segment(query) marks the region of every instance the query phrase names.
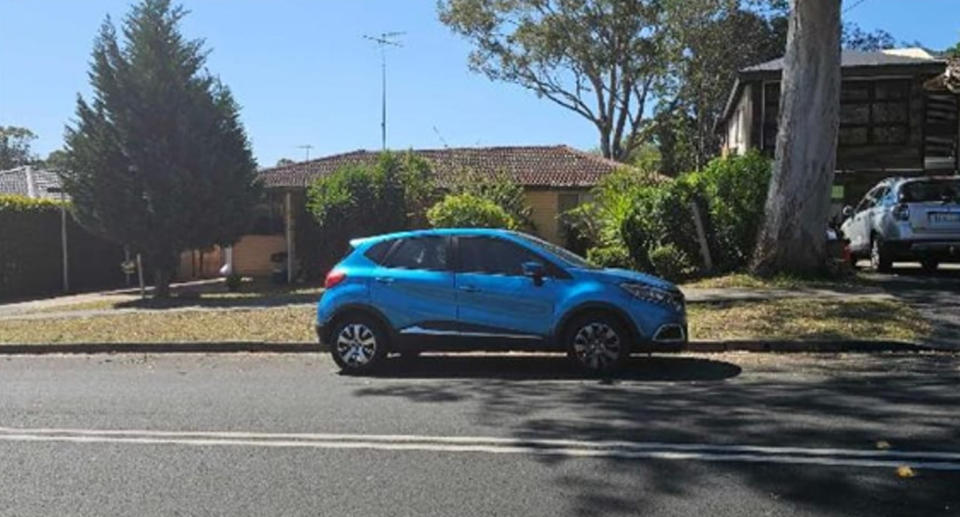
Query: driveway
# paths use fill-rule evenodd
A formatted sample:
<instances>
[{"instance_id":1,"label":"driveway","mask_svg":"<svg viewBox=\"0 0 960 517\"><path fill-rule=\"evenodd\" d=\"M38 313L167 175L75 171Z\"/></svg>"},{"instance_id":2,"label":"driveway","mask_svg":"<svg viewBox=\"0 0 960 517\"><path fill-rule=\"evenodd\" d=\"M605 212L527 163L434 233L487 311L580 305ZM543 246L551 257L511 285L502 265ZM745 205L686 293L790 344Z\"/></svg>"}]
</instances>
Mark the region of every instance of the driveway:
<instances>
[{"instance_id":1,"label":"driveway","mask_svg":"<svg viewBox=\"0 0 960 517\"><path fill-rule=\"evenodd\" d=\"M929 341L929 345L951 350L960 350L960 267L953 265L942 266L936 273L928 274L921 271L918 264L906 263L896 263L892 273L886 274L864 271L860 273L866 280L879 286L892 295L910 304L932 323L934 332Z\"/></svg>"}]
</instances>

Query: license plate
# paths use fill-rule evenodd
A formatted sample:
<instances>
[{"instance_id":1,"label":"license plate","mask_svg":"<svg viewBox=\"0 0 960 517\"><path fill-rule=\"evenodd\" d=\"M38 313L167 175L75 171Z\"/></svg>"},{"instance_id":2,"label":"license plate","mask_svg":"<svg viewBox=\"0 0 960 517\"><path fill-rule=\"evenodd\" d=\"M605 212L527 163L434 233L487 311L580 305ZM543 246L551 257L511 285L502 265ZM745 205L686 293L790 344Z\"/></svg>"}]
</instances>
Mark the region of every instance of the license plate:
<instances>
[{"instance_id":1,"label":"license plate","mask_svg":"<svg viewBox=\"0 0 960 517\"><path fill-rule=\"evenodd\" d=\"M960 223L960 213L945 213L936 212L928 214L929 219L931 223Z\"/></svg>"}]
</instances>

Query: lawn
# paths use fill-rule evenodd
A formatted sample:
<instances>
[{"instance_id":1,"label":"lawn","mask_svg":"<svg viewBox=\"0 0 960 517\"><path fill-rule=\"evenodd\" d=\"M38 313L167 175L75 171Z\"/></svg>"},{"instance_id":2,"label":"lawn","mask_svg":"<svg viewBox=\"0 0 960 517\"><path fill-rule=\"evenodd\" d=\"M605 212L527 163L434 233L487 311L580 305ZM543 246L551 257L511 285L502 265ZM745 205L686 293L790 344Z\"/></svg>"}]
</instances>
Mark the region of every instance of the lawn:
<instances>
[{"instance_id":1,"label":"lawn","mask_svg":"<svg viewBox=\"0 0 960 517\"><path fill-rule=\"evenodd\" d=\"M715 304L697 304L688 306L688 316L692 340L756 339L797 339L826 340L841 339L918 341L931 332L930 324L913 309L903 302L888 300L854 300L789 298L768 301Z\"/></svg>"},{"instance_id":2,"label":"lawn","mask_svg":"<svg viewBox=\"0 0 960 517\"><path fill-rule=\"evenodd\" d=\"M836 279L824 278L803 278L786 275L779 275L769 278L759 277L744 273L733 273L725 275L698 279L681 285L681 288L692 288L696 289L715 288L775 289L841 289L855 287L866 287L871 285L870 281L858 274Z\"/></svg>"},{"instance_id":3,"label":"lawn","mask_svg":"<svg viewBox=\"0 0 960 517\"><path fill-rule=\"evenodd\" d=\"M256 309L240 308L217 310L163 310L84 317L10 320L0 321L0 343L94 343L117 342L205 342L228 341L311 342L316 339L312 326L314 314L311 306L287 306ZM862 339L915 341L930 333L929 324L907 305L897 301L781 299L771 301L722 304L698 304L689 306L689 323L693 340L754 339Z\"/></svg>"}]
</instances>

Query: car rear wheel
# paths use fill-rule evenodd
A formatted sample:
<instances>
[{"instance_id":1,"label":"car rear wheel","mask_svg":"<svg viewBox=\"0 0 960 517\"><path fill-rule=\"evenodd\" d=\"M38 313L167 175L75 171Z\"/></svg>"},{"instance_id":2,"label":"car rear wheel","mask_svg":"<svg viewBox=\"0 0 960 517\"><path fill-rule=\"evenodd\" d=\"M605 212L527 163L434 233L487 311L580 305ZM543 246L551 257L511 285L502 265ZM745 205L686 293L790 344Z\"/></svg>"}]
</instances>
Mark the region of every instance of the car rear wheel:
<instances>
[{"instance_id":1,"label":"car rear wheel","mask_svg":"<svg viewBox=\"0 0 960 517\"><path fill-rule=\"evenodd\" d=\"M882 238L878 236L874 236L871 245L871 253L870 258L873 269L879 272L889 272L892 267L892 260L889 252Z\"/></svg>"},{"instance_id":2,"label":"car rear wheel","mask_svg":"<svg viewBox=\"0 0 960 517\"><path fill-rule=\"evenodd\" d=\"M339 321L332 334L332 340L331 351L332 357L343 373L350 374L360 374L372 371L381 365L386 357L388 345L386 334L376 320L364 315L348 315Z\"/></svg>"},{"instance_id":3,"label":"car rear wheel","mask_svg":"<svg viewBox=\"0 0 960 517\"><path fill-rule=\"evenodd\" d=\"M603 313L595 313L579 317L569 325L566 339L568 354L578 367L587 372L594 374L602 374L616 371L623 366L629 355L630 346L628 340L628 334L619 321L615 318Z\"/></svg>"}]
</instances>

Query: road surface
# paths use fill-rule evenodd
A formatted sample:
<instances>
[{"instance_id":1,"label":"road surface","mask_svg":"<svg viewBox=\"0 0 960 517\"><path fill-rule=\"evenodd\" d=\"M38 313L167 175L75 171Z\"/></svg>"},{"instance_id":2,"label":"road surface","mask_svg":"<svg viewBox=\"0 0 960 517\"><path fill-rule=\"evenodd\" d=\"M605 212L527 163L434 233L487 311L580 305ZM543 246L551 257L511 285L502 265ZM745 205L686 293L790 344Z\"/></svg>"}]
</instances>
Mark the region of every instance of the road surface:
<instances>
[{"instance_id":1,"label":"road surface","mask_svg":"<svg viewBox=\"0 0 960 517\"><path fill-rule=\"evenodd\" d=\"M897 355L776 355L742 354L638 357L624 375L612 380L580 379L559 357L424 357L414 364L391 360L392 372L369 378L340 376L326 355L303 354L25 356L0 358L0 515L462 515L960 515L960 356L941 354ZM914 477L900 477L898 467L910 466Z\"/></svg>"}]
</instances>

